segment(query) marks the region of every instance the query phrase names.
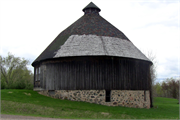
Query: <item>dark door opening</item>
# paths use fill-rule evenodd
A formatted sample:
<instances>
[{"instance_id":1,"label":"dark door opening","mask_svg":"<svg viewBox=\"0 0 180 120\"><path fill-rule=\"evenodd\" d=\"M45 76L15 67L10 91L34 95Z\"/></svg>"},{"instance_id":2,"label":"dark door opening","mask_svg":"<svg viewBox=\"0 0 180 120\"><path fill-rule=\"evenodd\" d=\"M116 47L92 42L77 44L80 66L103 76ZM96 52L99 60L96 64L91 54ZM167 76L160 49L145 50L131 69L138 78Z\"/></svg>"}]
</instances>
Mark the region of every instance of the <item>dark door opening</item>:
<instances>
[{"instance_id":1,"label":"dark door opening","mask_svg":"<svg viewBox=\"0 0 180 120\"><path fill-rule=\"evenodd\" d=\"M144 101L146 101L146 91L144 89Z\"/></svg>"},{"instance_id":2,"label":"dark door opening","mask_svg":"<svg viewBox=\"0 0 180 120\"><path fill-rule=\"evenodd\" d=\"M111 91L110 90L108 91L107 89L106 94L106 100L104 101L109 102L110 102L110 95Z\"/></svg>"},{"instance_id":3,"label":"dark door opening","mask_svg":"<svg viewBox=\"0 0 180 120\"><path fill-rule=\"evenodd\" d=\"M51 95L55 95L55 90L48 90L48 93Z\"/></svg>"}]
</instances>

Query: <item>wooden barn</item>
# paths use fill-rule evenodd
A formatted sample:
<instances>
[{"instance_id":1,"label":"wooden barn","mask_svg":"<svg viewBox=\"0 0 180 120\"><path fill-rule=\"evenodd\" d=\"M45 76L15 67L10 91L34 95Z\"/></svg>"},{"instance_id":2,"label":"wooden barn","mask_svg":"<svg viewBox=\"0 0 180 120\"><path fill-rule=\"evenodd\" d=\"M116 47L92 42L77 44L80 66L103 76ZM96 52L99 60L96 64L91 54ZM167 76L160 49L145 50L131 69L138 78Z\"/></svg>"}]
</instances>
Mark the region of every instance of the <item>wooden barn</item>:
<instances>
[{"instance_id":1,"label":"wooden barn","mask_svg":"<svg viewBox=\"0 0 180 120\"><path fill-rule=\"evenodd\" d=\"M95 4L91 2L83 9L84 15L66 29L59 34L52 42L37 58L32 64L34 68L34 90L41 91L38 93L60 99L66 99L76 101L84 101L99 104L111 106L120 106L144 108L149 108L152 106L151 93L151 86L150 67L152 63L141 51L136 48L130 40L119 30L110 23L100 16L99 12L102 10L95 5Z\"/></svg>"}]
</instances>

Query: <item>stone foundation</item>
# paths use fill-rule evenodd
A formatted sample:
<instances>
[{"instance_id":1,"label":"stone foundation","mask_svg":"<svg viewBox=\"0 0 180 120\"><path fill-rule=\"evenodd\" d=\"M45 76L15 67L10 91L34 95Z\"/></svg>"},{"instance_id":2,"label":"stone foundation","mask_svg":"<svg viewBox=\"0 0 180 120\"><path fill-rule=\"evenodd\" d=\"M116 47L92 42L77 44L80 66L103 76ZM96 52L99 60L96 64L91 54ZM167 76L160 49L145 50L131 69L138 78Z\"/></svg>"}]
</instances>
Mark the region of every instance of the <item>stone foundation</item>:
<instances>
[{"instance_id":1,"label":"stone foundation","mask_svg":"<svg viewBox=\"0 0 180 120\"><path fill-rule=\"evenodd\" d=\"M55 91L47 90L46 90L38 92L41 94L55 98L61 99L65 99L73 101L82 101L86 102L93 103L110 106L121 106L139 108L150 108L150 95L149 91L135 90L111 90L110 95L110 102L106 102L107 97L106 96L106 91L104 90L53 90Z\"/></svg>"}]
</instances>

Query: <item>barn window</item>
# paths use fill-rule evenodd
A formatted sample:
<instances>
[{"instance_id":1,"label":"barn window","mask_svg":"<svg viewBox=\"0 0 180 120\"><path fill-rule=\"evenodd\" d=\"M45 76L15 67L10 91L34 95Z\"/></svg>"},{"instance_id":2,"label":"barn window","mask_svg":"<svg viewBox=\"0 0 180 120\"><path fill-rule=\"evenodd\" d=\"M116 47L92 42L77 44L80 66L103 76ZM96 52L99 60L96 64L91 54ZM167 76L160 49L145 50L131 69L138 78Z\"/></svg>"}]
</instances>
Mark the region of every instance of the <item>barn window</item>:
<instances>
[{"instance_id":1,"label":"barn window","mask_svg":"<svg viewBox=\"0 0 180 120\"><path fill-rule=\"evenodd\" d=\"M40 67L37 67L36 70L36 81L40 80Z\"/></svg>"},{"instance_id":2,"label":"barn window","mask_svg":"<svg viewBox=\"0 0 180 120\"><path fill-rule=\"evenodd\" d=\"M36 67L36 74L35 72L36 82L38 79L38 69Z\"/></svg>"},{"instance_id":3,"label":"barn window","mask_svg":"<svg viewBox=\"0 0 180 120\"><path fill-rule=\"evenodd\" d=\"M40 80L40 68L39 66L38 73L38 80Z\"/></svg>"},{"instance_id":4,"label":"barn window","mask_svg":"<svg viewBox=\"0 0 180 120\"><path fill-rule=\"evenodd\" d=\"M39 75L40 73L40 66L39 68Z\"/></svg>"},{"instance_id":5,"label":"barn window","mask_svg":"<svg viewBox=\"0 0 180 120\"><path fill-rule=\"evenodd\" d=\"M111 91L106 91L106 102L110 102L110 97Z\"/></svg>"}]
</instances>

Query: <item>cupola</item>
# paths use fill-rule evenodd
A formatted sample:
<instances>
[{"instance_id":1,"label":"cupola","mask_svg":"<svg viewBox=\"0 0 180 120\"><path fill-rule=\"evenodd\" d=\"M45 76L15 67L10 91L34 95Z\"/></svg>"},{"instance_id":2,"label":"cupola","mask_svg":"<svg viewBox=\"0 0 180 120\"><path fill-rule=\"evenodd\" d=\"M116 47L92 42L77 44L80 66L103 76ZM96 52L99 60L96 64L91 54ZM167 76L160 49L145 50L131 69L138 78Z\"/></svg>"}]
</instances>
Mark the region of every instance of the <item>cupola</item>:
<instances>
[{"instance_id":1,"label":"cupola","mask_svg":"<svg viewBox=\"0 0 180 120\"><path fill-rule=\"evenodd\" d=\"M99 14L100 10L101 11L99 7L98 7L92 2L90 2L83 10L84 13L87 14L95 13Z\"/></svg>"}]
</instances>

